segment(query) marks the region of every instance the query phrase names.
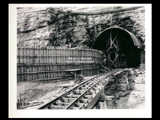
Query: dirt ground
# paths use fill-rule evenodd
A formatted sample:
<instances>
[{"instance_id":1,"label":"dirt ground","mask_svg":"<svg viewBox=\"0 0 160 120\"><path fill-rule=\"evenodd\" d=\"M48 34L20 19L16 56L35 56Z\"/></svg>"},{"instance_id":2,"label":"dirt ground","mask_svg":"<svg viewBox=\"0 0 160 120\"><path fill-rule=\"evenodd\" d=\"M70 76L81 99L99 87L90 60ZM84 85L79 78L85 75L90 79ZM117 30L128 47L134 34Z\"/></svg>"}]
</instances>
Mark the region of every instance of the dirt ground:
<instances>
[{"instance_id":1,"label":"dirt ground","mask_svg":"<svg viewBox=\"0 0 160 120\"><path fill-rule=\"evenodd\" d=\"M120 99L116 100L116 108L119 109L145 109L145 73L141 73L143 74L139 74L136 78L135 76L135 82L134 89L130 91L130 94L129 94L124 97L120 97Z\"/></svg>"},{"instance_id":2,"label":"dirt ground","mask_svg":"<svg viewBox=\"0 0 160 120\"><path fill-rule=\"evenodd\" d=\"M143 73L144 74L139 74L138 77L135 78L135 84L136 82L135 87L134 91L133 89L129 97L127 105L130 109L145 109L145 74Z\"/></svg>"},{"instance_id":3,"label":"dirt ground","mask_svg":"<svg viewBox=\"0 0 160 120\"><path fill-rule=\"evenodd\" d=\"M71 86L75 84L74 81L75 80L69 80L65 81L52 81L44 83L45 82L30 82L18 83L17 86L17 99L19 99L21 95L21 99L24 99L26 103L29 102L33 102L37 101L40 102L44 102L44 103L49 101L55 97L53 95L57 92L64 86ZM130 94L127 95L116 100L116 108L114 105L114 109L144 109L145 107L145 73L141 73L143 74L139 74L136 78L135 76L135 87L131 92L130 90ZM89 78L90 77L85 77L85 79Z\"/></svg>"},{"instance_id":4,"label":"dirt ground","mask_svg":"<svg viewBox=\"0 0 160 120\"><path fill-rule=\"evenodd\" d=\"M45 82L28 82L18 83L17 86L17 99L21 98L20 97L20 95L23 100L24 98L26 103L28 102L32 102L36 100L37 101L42 101L46 99L48 99L48 97L52 97L52 95L59 89L63 87L58 85L61 85L66 84L70 85L74 84L73 80L69 80L65 81L52 81L44 83ZM50 96L49 94L50 92Z\"/></svg>"},{"instance_id":5,"label":"dirt ground","mask_svg":"<svg viewBox=\"0 0 160 120\"><path fill-rule=\"evenodd\" d=\"M56 95L55 94L59 91L67 90L71 87L75 85L75 80L59 80L57 81L40 82L25 82L21 83L23 82L17 84L17 100L21 98L26 103L43 102L43 104L44 104L50 101L56 97L56 96L61 94L63 92L61 92ZM39 107L38 106L31 108L32 107L26 108L29 109L35 109ZM94 76L89 76L91 77L84 77L84 80L88 79ZM25 107L24 108L26 109Z\"/></svg>"}]
</instances>

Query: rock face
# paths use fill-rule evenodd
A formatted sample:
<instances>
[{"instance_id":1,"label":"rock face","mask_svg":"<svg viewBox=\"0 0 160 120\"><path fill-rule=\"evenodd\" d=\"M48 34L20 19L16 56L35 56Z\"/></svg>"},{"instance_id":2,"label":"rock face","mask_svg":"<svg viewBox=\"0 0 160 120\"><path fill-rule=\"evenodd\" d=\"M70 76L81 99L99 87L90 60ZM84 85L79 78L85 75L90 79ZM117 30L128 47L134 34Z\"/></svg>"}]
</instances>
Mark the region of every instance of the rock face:
<instances>
[{"instance_id":1,"label":"rock face","mask_svg":"<svg viewBox=\"0 0 160 120\"><path fill-rule=\"evenodd\" d=\"M65 46L74 47L91 47L98 34L105 29L111 26L115 25L124 28L133 33L136 37L144 42L145 40L145 7L141 7L134 9L129 9L125 7L120 6L116 7L104 7L85 7L81 8L71 7L41 8L17 8L17 46L26 47L36 47L56 46L67 47ZM118 12L111 12L113 11L120 11Z\"/></svg>"}]
</instances>

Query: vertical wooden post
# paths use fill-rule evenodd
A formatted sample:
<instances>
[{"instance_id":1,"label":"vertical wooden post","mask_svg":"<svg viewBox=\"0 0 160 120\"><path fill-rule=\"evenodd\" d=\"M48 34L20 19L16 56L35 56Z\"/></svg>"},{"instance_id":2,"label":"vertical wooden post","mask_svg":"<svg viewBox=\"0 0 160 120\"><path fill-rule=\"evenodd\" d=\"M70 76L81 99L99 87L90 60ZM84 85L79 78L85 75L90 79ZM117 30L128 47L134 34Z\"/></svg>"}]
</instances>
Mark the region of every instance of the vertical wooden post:
<instances>
[{"instance_id":1,"label":"vertical wooden post","mask_svg":"<svg viewBox=\"0 0 160 120\"><path fill-rule=\"evenodd\" d=\"M38 47L37 56L38 54L38 59L37 63L40 63L40 57L41 59L40 53L40 49Z\"/></svg>"},{"instance_id":2,"label":"vertical wooden post","mask_svg":"<svg viewBox=\"0 0 160 120\"><path fill-rule=\"evenodd\" d=\"M50 59L50 63L53 63L54 65L53 60L53 50L54 49L50 48L50 54L51 58Z\"/></svg>"},{"instance_id":3,"label":"vertical wooden post","mask_svg":"<svg viewBox=\"0 0 160 120\"><path fill-rule=\"evenodd\" d=\"M106 55L106 63L107 67L109 67L109 63L108 60L109 62L108 55L109 55L107 51L109 46L109 40L106 40L106 53L105 51Z\"/></svg>"},{"instance_id":4,"label":"vertical wooden post","mask_svg":"<svg viewBox=\"0 0 160 120\"><path fill-rule=\"evenodd\" d=\"M104 109L103 104L103 102L99 102L99 105L100 109Z\"/></svg>"},{"instance_id":5,"label":"vertical wooden post","mask_svg":"<svg viewBox=\"0 0 160 120\"><path fill-rule=\"evenodd\" d=\"M54 48L56 56L56 65L57 63L57 56L58 58L57 54L57 50L58 49Z\"/></svg>"},{"instance_id":6,"label":"vertical wooden post","mask_svg":"<svg viewBox=\"0 0 160 120\"><path fill-rule=\"evenodd\" d=\"M44 53L45 59L45 64L48 63L48 57L47 53L48 55L48 50L49 49L45 48L45 55ZM47 65L46 68L47 70Z\"/></svg>"},{"instance_id":7,"label":"vertical wooden post","mask_svg":"<svg viewBox=\"0 0 160 120\"><path fill-rule=\"evenodd\" d=\"M36 55L35 52L36 44L34 42L33 54L34 58L33 56L33 65L35 62Z\"/></svg>"},{"instance_id":8,"label":"vertical wooden post","mask_svg":"<svg viewBox=\"0 0 160 120\"><path fill-rule=\"evenodd\" d=\"M25 48L22 48L23 52L22 55L23 53L23 72L25 73L26 71L26 65L24 59L25 59L24 54L24 52ZM23 74L24 76L24 80L26 83L26 74Z\"/></svg>"},{"instance_id":9,"label":"vertical wooden post","mask_svg":"<svg viewBox=\"0 0 160 120\"><path fill-rule=\"evenodd\" d=\"M104 109L107 109L107 105L105 100L103 101L104 105Z\"/></svg>"},{"instance_id":10,"label":"vertical wooden post","mask_svg":"<svg viewBox=\"0 0 160 120\"><path fill-rule=\"evenodd\" d=\"M97 33L97 29L95 24L94 27L94 34L95 32L94 38L94 42L96 39Z\"/></svg>"},{"instance_id":11,"label":"vertical wooden post","mask_svg":"<svg viewBox=\"0 0 160 120\"><path fill-rule=\"evenodd\" d=\"M42 58L42 62L44 65L44 49L42 48L41 56Z\"/></svg>"}]
</instances>

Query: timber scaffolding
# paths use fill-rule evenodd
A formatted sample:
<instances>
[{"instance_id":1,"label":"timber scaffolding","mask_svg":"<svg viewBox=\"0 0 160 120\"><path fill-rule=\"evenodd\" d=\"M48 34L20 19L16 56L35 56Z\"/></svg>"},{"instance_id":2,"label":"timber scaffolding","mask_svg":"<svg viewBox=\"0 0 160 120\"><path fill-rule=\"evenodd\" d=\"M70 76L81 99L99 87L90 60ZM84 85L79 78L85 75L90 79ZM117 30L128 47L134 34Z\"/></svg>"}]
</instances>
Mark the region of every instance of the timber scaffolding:
<instances>
[{"instance_id":1,"label":"timber scaffolding","mask_svg":"<svg viewBox=\"0 0 160 120\"><path fill-rule=\"evenodd\" d=\"M65 79L65 78L69 79L69 77L73 77L73 75L69 74L67 74L67 70L70 69L79 69L82 71L79 73L85 76L90 76L99 74L99 65L101 64L102 54L100 51L91 49L56 49L48 47L49 48L20 48L20 46L17 50L17 82L36 81L50 80L61 79Z\"/></svg>"}]
</instances>

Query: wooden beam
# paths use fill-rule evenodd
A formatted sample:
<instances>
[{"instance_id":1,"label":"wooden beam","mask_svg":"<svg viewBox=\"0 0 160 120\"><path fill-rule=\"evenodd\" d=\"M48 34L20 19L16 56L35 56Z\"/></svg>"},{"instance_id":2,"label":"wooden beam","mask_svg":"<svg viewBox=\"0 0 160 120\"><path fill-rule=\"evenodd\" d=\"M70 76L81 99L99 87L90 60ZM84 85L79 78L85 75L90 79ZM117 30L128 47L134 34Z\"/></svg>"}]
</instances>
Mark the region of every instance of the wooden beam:
<instances>
[{"instance_id":1,"label":"wooden beam","mask_svg":"<svg viewBox=\"0 0 160 120\"><path fill-rule=\"evenodd\" d=\"M110 46L107 51L108 52L112 46L113 44L117 50L119 48L115 45L114 41L115 42L117 35L112 41L111 35L110 33Z\"/></svg>"},{"instance_id":2,"label":"wooden beam","mask_svg":"<svg viewBox=\"0 0 160 120\"><path fill-rule=\"evenodd\" d=\"M115 53L116 55L113 61L111 60L110 56L111 57L110 54L108 54L108 60L110 60L111 63L111 65L109 66L110 67L114 65L116 69L117 68L117 66L115 62L116 62L119 55L117 53ZM115 63L115 64L114 64Z\"/></svg>"}]
</instances>

